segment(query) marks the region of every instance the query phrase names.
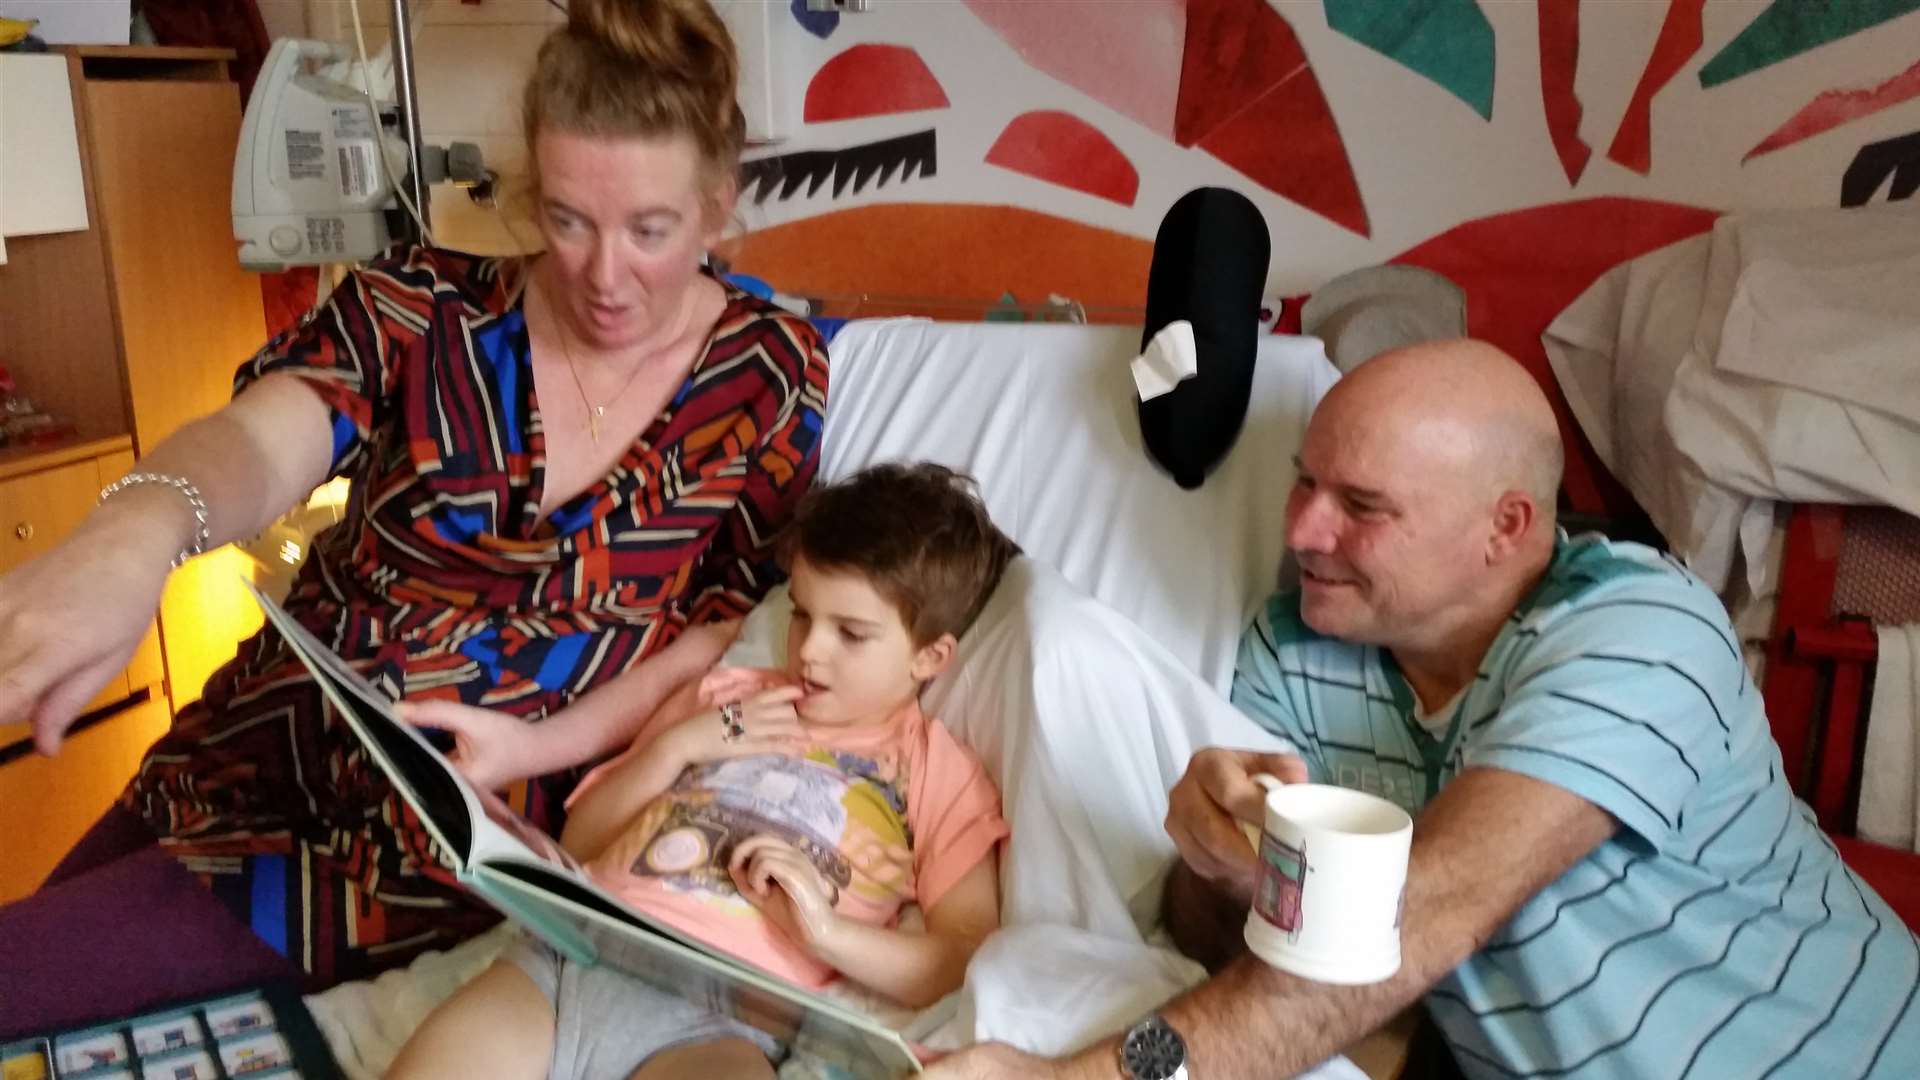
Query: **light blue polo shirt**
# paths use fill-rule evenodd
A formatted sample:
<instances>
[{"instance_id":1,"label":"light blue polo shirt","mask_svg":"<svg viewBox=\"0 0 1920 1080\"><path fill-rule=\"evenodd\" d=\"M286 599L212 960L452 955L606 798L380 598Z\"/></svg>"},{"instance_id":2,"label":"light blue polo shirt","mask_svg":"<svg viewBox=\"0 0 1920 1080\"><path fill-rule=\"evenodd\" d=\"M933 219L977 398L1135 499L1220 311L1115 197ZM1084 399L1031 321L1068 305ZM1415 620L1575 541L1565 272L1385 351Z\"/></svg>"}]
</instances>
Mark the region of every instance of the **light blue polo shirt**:
<instances>
[{"instance_id":1,"label":"light blue polo shirt","mask_svg":"<svg viewBox=\"0 0 1920 1080\"><path fill-rule=\"evenodd\" d=\"M1557 785L1610 812L1624 828L1517 911L1484 948L1432 989L1427 1004L1469 1077L1920 1078L1920 944L1887 905L1849 871L1784 781L1780 757L1722 606L1696 578L1648 548L1585 537L1560 542L1544 580L1509 619L1437 739L1415 722L1415 697L1388 652L1318 636L1300 620L1298 592L1278 594L1254 620L1240 646L1233 698L1238 707L1300 748L1314 779L1382 794L1415 813L1463 767L1496 767Z\"/></svg>"}]
</instances>

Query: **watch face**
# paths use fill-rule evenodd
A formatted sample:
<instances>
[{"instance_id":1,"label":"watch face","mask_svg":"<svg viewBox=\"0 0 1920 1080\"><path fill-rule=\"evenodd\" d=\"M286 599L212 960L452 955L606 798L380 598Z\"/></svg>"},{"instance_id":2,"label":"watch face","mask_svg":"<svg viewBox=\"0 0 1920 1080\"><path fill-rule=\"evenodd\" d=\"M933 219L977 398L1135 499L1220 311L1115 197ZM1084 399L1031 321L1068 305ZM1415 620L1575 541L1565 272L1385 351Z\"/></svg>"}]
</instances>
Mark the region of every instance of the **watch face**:
<instances>
[{"instance_id":1,"label":"watch face","mask_svg":"<svg viewBox=\"0 0 1920 1080\"><path fill-rule=\"evenodd\" d=\"M1158 1017L1152 1017L1138 1024L1129 1032L1122 1049L1122 1063L1128 1074L1136 1080L1170 1080L1185 1063L1186 1052L1183 1040L1174 1030Z\"/></svg>"}]
</instances>

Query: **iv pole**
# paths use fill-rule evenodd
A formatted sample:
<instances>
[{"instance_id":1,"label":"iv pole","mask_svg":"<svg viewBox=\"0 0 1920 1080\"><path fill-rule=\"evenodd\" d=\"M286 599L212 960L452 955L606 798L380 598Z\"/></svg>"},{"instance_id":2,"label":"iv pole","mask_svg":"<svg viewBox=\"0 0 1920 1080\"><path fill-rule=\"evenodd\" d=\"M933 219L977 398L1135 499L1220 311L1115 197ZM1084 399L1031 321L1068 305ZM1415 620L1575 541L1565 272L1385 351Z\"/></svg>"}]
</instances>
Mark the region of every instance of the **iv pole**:
<instances>
[{"instance_id":1,"label":"iv pole","mask_svg":"<svg viewBox=\"0 0 1920 1080\"><path fill-rule=\"evenodd\" d=\"M411 49L411 17L407 0L390 0L393 61L398 116L409 150L409 168L404 179L422 221L431 221L428 201L429 185L425 176L425 159ZM420 228L419 223L409 223L406 228L412 233ZM424 242L425 237L413 236L414 241Z\"/></svg>"}]
</instances>

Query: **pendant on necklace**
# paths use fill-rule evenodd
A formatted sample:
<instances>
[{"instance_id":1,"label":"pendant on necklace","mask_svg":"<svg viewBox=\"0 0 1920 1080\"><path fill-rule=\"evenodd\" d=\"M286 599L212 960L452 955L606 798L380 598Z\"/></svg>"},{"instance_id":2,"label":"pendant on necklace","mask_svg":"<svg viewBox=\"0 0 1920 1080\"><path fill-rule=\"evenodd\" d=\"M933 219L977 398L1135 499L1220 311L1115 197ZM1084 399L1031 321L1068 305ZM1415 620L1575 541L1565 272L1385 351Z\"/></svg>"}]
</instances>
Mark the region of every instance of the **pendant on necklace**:
<instances>
[{"instance_id":1,"label":"pendant on necklace","mask_svg":"<svg viewBox=\"0 0 1920 1080\"><path fill-rule=\"evenodd\" d=\"M591 441L597 444L600 438L600 420L605 411L605 406L595 406L590 408L589 415L589 425Z\"/></svg>"}]
</instances>

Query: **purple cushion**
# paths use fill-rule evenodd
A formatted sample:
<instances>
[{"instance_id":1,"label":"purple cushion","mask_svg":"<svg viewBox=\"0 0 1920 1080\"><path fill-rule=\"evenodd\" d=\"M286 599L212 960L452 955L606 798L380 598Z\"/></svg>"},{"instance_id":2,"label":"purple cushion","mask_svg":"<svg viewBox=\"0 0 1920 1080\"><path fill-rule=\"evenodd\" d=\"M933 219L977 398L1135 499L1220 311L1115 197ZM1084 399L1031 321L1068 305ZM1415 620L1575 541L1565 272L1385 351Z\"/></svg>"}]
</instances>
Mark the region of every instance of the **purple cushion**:
<instances>
[{"instance_id":1,"label":"purple cushion","mask_svg":"<svg viewBox=\"0 0 1920 1080\"><path fill-rule=\"evenodd\" d=\"M270 979L300 979L300 970L261 941L170 855L152 846L62 879L0 910L0 957L5 957L5 977L0 979L0 1039L67 1028L95 1020L124 1017L171 1000L201 996Z\"/></svg>"}]
</instances>

